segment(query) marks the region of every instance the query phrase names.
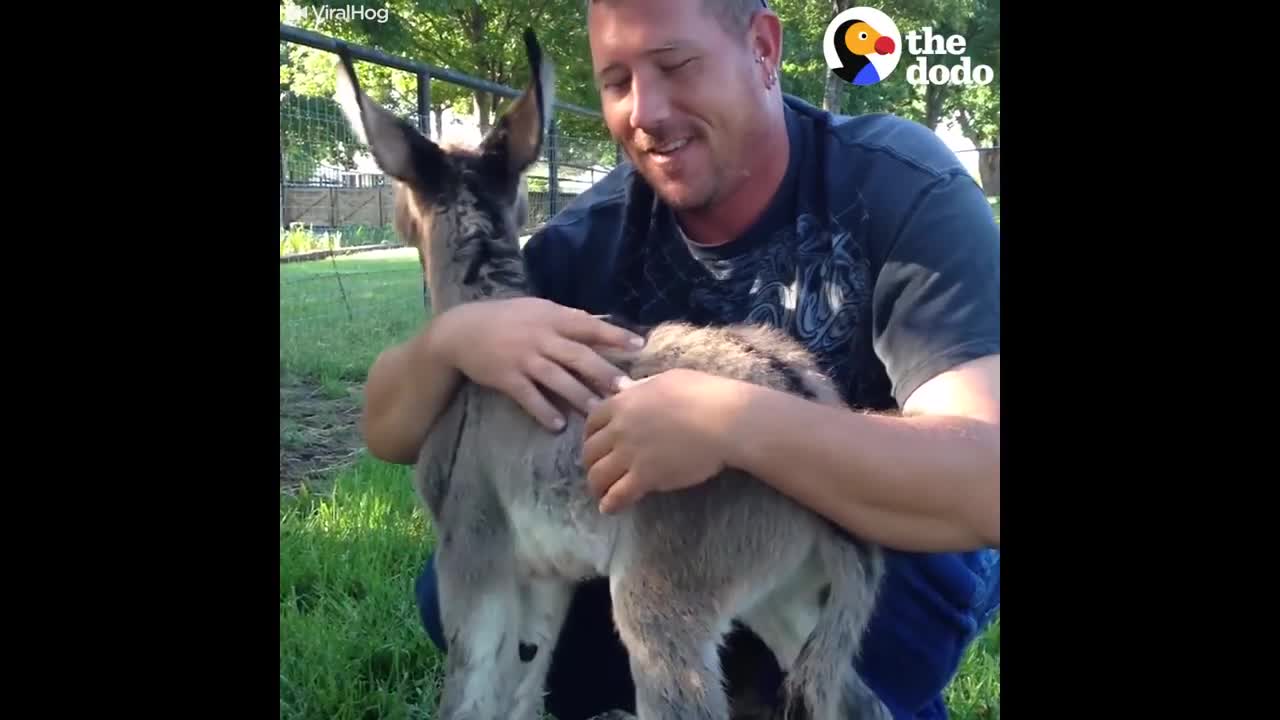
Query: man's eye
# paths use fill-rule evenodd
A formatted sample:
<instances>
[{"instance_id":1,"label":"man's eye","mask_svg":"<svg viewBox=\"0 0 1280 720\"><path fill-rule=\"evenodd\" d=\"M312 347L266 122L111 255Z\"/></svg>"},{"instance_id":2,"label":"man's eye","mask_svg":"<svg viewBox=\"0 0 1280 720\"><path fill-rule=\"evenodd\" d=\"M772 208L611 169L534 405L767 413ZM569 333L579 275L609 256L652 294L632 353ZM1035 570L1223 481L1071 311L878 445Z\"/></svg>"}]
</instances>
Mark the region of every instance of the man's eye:
<instances>
[{"instance_id":1,"label":"man's eye","mask_svg":"<svg viewBox=\"0 0 1280 720\"><path fill-rule=\"evenodd\" d=\"M673 72L684 67L694 60L691 58L673 66L663 67L664 72Z\"/></svg>"}]
</instances>

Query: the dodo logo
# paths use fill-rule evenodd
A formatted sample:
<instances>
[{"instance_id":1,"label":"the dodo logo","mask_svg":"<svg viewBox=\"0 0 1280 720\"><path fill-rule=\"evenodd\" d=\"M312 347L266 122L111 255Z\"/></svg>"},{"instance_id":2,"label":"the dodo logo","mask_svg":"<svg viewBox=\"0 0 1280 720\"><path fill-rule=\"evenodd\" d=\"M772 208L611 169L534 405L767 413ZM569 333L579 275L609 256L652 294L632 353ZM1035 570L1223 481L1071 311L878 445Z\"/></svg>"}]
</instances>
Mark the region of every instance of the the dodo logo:
<instances>
[{"instance_id":1,"label":"the dodo logo","mask_svg":"<svg viewBox=\"0 0 1280 720\"><path fill-rule=\"evenodd\" d=\"M844 11L835 16L827 27L823 47L827 63L832 72L846 82L859 86L872 85L886 79L898 65L902 52L902 39L896 24L884 13L874 8L856 7Z\"/></svg>"}]
</instances>

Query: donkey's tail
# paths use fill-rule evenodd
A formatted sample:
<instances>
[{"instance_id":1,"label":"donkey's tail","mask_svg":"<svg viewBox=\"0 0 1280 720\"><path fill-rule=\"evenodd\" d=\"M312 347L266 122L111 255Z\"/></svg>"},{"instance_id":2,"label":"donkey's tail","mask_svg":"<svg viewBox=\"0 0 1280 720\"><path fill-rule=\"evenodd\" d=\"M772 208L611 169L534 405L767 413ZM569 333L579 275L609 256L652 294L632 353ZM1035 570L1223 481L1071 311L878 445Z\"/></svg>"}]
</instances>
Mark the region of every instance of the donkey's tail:
<instances>
[{"instance_id":1,"label":"donkey's tail","mask_svg":"<svg viewBox=\"0 0 1280 720\"><path fill-rule=\"evenodd\" d=\"M820 556L831 580L830 592L813 631L803 646L785 683L782 711L782 720L891 720L892 715L856 672L854 662L870 619L880 582L885 570L883 557L878 548L856 541L840 531L819 542Z\"/></svg>"}]
</instances>

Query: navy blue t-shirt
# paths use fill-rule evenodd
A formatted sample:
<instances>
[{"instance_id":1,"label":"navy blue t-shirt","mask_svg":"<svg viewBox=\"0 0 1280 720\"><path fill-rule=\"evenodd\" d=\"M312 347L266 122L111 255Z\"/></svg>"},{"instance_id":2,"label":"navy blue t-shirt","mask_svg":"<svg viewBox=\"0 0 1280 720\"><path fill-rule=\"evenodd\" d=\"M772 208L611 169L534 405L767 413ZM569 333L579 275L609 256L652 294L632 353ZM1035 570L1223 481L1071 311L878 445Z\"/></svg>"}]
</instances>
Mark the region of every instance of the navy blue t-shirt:
<instances>
[{"instance_id":1,"label":"navy blue t-shirt","mask_svg":"<svg viewBox=\"0 0 1280 720\"><path fill-rule=\"evenodd\" d=\"M872 410L899 409L915 389L942 370L1000 350L999 231L989 204L971 175L934 133L919 124L887 115L833 116L788 95L785 110L792 152L785 179L767 211L742 237L719 247L699 247L683 235L674 216L629 164L622 165L567 206L524 247L534 293L559 303L644 324L680 318L698 323L761 322L784 328L808 347L837 381L848 404ZM938 696L957 667L966 646L998 604L998 552L961 554L889 553L889 577L860 662L870 685L883 695L898 717L942 717Z\"/></svg>"}]
</instances>

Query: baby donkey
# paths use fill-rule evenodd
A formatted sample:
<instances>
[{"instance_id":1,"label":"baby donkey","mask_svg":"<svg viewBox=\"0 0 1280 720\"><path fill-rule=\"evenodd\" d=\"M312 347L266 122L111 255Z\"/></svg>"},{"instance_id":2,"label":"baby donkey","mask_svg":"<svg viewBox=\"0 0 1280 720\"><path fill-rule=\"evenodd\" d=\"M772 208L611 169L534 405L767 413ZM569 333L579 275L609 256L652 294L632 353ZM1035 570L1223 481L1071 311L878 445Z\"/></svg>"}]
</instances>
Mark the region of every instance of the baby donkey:
<instances>
[{"instance_id":1,"label":"baby donkey","mask_svg":"<svg viewBox=\"0 0 1280 720\"><path fill-rule=\"evenodd\" d=\"M563 432L549 433L507 395L466 382L428 435L415 470L415 487L435 523L442 622L448 644L439 720L535 720L541 715L547 670L576 584L591 577L609 578L616 627L629 653L639 720L730 720L731 714L718 652L734 620L748 626L769 646L787 675L776 717L821 720L890 717L855 671L854 662L884 568L879 549L850 538L829 522L752 477L730 470L683 491L650 494L619 515L601 515L580 463L585 419L572 413ZM419 251L435 313L463 303L524 296L528 290L516 233L524 211L523 175L540 155L553 105L555 72L530 29L523 35L532 75L529 85L477 148L442 148L370 100L360 89L348 54L340 49L339 98L355 132L396 186L396 231ZM643 349L609 354L610 360L636 380L679 367L755 383L837 406L842 401L806 351L776 329L748 326L709 328L671 322L649 329Z\"/></svg>"}]
</instances>

